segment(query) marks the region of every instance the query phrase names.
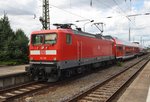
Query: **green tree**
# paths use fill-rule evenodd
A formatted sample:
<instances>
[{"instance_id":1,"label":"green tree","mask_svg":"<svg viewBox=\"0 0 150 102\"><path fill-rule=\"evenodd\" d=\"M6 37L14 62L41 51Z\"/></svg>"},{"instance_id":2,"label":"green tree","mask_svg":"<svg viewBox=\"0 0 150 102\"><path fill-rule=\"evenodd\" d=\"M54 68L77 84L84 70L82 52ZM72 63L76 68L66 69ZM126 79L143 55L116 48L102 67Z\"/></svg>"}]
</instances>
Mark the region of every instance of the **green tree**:
<instances>
[{"instance_id":1,"label":"green tree","mask_svg":"<svg viewBox=\"0 0 150 102\"><path fill-rule=\"evenodd\" d=\"M28 56L27 58L28 54L28 46L29 40L27 36L25 34L23 30L19 29L18 29L15 34L15 41L14 41L16 46L15 55L17 59L20 59L20 61L26 63L28 60Z\"/></svg>"},{"instance_id":2,"label":"green tree","mask_svg":"<svg viewBox=\"0 0 150 102\"><path fill-rule=\"evenodd\" d=\"M9 21L7 16L5 14L4 17L0 19L0 59L6 61L4 60L8 60L10 56L10 53L11 49L10 51L11 47L10 49L11 45L11 42L14 38L15 37L14 34L13 30L11 29Z\"/></svg>"},{"instance_id":3,"label":"green tree","mask_svg":"<svg viewBox=\"0 0 150 102\"><path fill-rule=\"evenodd\" d=\"M5 14L4 17L0 19L0 62L7 62L11 61L16 63L20 62L18 63L26 63L28 60L27 55L28 57L28 43L29 41L25 34L23 30L19 29L18 29L15 33L12 29L10 25L10 23L8 18Z\"/></svg>"}]
</instances>

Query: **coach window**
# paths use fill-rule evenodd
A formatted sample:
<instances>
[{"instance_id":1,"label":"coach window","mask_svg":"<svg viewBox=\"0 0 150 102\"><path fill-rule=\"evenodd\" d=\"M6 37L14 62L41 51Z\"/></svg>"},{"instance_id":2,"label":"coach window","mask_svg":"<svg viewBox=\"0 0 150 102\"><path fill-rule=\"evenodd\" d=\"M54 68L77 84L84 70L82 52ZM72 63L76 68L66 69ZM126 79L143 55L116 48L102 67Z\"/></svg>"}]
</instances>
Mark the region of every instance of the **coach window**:
<instances>
[{"instance_id":1,"label":"coach window","mask_svg":"<svg viewBox=\"0 0 150 102\"><path fill-rule=\"evenodd\" d=\"M119 46L116 48L120 51L123 51L123 47Z\"/></svg>"},{"instance_id":2,"label":"coach window","mask_svg":"<svg viewBox=\"0 0 150 102\"><path fill-rule=\"evenodd\" d=\"M66 43L68 44L72 44L72 36L70 34L66 34Z\"/></svg>"}]
</instances>

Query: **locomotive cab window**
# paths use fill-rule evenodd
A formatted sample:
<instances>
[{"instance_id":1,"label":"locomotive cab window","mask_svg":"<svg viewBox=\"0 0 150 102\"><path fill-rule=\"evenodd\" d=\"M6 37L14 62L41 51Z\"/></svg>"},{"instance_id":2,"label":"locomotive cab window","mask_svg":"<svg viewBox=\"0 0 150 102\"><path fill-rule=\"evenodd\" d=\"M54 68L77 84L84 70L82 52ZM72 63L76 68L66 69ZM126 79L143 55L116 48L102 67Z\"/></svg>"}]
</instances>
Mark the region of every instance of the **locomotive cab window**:
<instances>
[{"instance_id":1,"label":"locomotive cab window","mask_svg":"<svg viewBox=\"0 0 150 102\"><path fill-rule=\"evenodd\" d=\"M66 34L66 43L68 44L72 44L72 36L70 34Z\"/></svg>"},{"instance_id":2,"label":"locomotive cab window","mask_svg":"<svg viewBox=\"0 0 150 102\"><path fill-rule=\"evenodd\" d=\"M38 44L42 44L43 42L43 35L32 35L32 44L34 45Z\"/></svg>"},{"instance_id":3,"label":"locomotive cab window","mask_svg":"<svg viewBox=\"0 0 150 102\"><path fill-rule=\"evenodd\" d=\"M51 34L42 34L38 35L36 34L32 35L32 43L33 45L46 44L53 44L51 45L56 44L57 38L57 34L53 33L49 33Z\"/></svg>"},{"instance_id":4,"label":"locomotive cab window","mask_svg":"<svg viewBox=\"0 0 150 102\"><path fill-rule=\"evenodd\" d=\"M46 34L45 37L44 43L47 44L56 44L57 38L57 34L53 33L55 34Z\"/></svg>"}]
</instances>

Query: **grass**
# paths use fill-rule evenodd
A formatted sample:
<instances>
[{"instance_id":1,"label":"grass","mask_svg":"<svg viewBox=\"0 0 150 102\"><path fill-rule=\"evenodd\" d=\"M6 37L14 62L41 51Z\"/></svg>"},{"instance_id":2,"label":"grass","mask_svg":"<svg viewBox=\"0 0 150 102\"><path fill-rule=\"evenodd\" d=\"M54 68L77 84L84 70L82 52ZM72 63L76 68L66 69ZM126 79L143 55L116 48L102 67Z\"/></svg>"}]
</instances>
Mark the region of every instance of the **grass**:
<instances>
[{"instance_id":1,"label":"grass","mask_svg":"<svg viewBox=\"0 0 150 102\"><path fill-rule=\"evenodd\" d=\"M123 62L118 61L117 64L117 66L121 66L119 67L123 66Z\"/></svg>"},{"instance_id":2,"label":"grass","mask_svg":"<svg viewBox=\"0 0 150 102\"><path fill-rule=\"evenodd\" d=\"M17 65L22 64L22 63L15 61L6 61L8 62L4 61L0 61L0 66L6 66L13 65Z\"/></svg>"}]
</instances>

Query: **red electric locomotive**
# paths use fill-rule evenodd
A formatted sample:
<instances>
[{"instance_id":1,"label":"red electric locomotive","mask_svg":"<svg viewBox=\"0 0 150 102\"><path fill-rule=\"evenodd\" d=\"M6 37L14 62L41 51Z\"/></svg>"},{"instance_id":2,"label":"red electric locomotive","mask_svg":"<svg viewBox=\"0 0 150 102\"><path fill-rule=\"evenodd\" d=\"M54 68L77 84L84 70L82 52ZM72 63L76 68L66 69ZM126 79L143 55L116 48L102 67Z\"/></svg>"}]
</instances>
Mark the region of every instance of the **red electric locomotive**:
<instances>
[{"instance_id":1,"label":"red electric locomotive","mask_svg":"<svg viewBox=\"0 0 150 102\"><path fill-rule=\"evenodd\" d=\"M87 65L97 65L101 62L104 61L108 61L115 60L115 55L113 51L113 46L114 42L113 41L108 39L104 39L100 36L83 32L79 29L75 30L71 29L71 24L57 24L57 29L53 30L45 30L32 32L31 36L30 47L30 66L26 67L26 71L35 79L37 80L41 79L44 80L48 80L49 82L56 81L61 77L62 71L68 73L66 74L71 74L73 68L76 72L81 72L83 67L86 68Z\"/></svg>"}]
</instances>

